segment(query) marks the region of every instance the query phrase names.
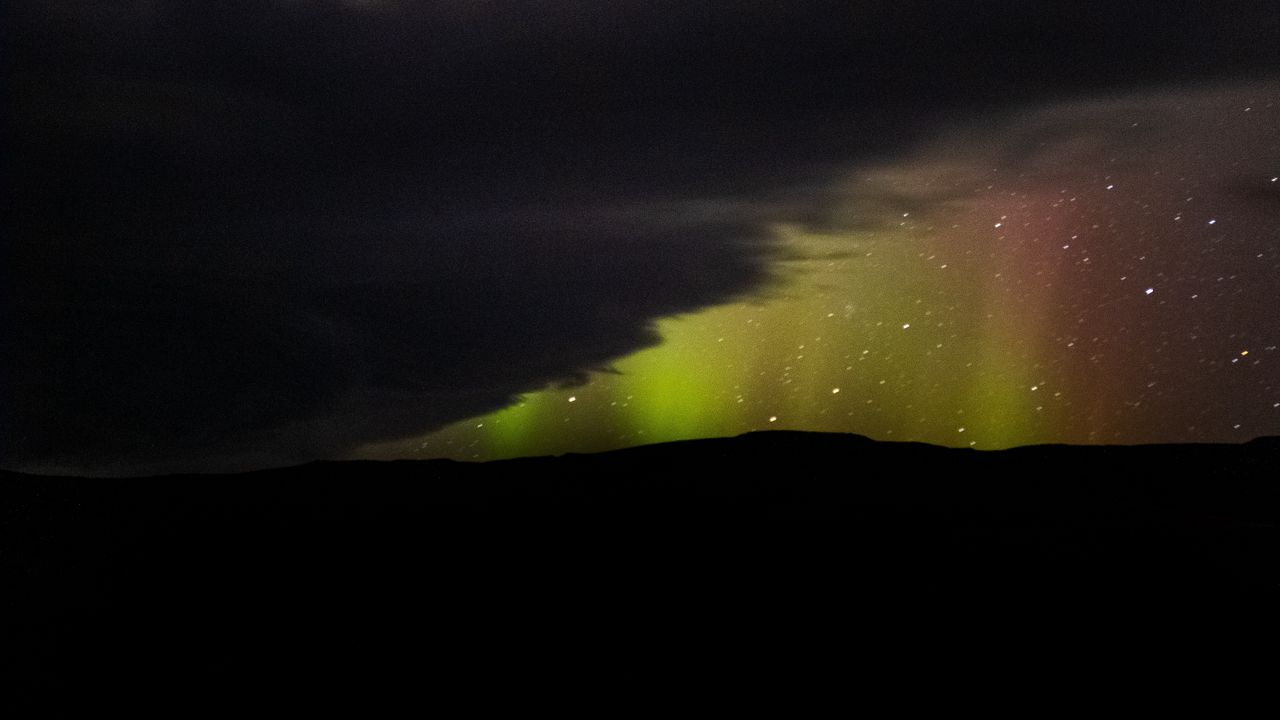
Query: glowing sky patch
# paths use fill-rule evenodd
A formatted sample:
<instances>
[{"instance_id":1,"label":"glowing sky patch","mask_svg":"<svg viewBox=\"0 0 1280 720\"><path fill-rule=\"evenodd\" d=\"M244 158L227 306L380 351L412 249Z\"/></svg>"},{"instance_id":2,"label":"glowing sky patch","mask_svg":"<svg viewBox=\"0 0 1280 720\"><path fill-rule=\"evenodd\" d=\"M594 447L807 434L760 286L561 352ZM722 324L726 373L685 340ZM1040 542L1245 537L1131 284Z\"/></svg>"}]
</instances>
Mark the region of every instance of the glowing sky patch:
<instances>
[{"instance_id":1,"label":"glowing sky patch","mask_svg":"<svg viewBox=\"0 0 1280 720\"><path fill-rule=\"evenodd\" d=\"M1104 99L1027 110L980 122L934 141L900 162L854 170L836 187L826 189L830 206L820 220L798 220L786 198L764 211L780 247L774 282L752 298L657 322L661 344L617 361L610 372L594 372L583 385L534 391L506 410L451 426L424 438L364 449L363 455L479 459L592 450L778 428L860 433L874 438L993 448L1048 442L1238 441L1280 431L1279 326L1271 306L1280 293L1280 193L1273 181L1280 164L1280 90L1265 85Z\"/></svg>"}]
</instances>

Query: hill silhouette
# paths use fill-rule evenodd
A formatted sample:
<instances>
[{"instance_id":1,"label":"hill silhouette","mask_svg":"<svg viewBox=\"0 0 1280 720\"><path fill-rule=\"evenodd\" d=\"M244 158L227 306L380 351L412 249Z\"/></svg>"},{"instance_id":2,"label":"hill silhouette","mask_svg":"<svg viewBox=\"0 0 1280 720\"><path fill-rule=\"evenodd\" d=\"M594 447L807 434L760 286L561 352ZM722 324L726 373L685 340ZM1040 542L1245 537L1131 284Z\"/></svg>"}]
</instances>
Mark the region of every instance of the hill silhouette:
<instances>
[{"instance_id":1,"label":"hill silhouette","mask_svg":"<svg viewBox=\"0 0 1280 720\"><path fill-rule=\"evenodd\" d=\"M7 675L20 681L9 701L56 708L124 701L142 710L181 707L184 715L288 711L345 714L457 696L516 699L579 696L589 688L625 698L690 687L740 693L758 682L785 687L852 674L873 685L979 672L965 658L978 647L1005 649L1008 674L1061 658L1079 637L1146 638L1135 646L1154 657L1168 647L1170 618L1190 607L1232 606L1218 629L1280 598L1280 488L1273 478L1280 438L1263 438L1243 445L1043 446L985 452L826 434L773 432L577 455L470 464L450 461L328 462L236 475L194 475L111 480L0 475ZM1178 622L1178 645L1187 643L1184 614Z\"/></svg>"}]
</instances>

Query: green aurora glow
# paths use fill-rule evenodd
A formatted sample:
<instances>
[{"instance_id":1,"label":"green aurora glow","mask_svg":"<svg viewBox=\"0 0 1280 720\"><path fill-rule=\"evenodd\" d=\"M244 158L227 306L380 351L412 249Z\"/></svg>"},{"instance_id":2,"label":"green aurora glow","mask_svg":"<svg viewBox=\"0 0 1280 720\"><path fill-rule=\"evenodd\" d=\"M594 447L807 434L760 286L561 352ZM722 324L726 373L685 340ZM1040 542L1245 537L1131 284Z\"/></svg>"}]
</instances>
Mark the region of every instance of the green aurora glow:
<instances>
[{"instance_id":1,"label":"green aurora glow","mask_svg":"<svg viewBox=\"0 0 1280 720\"><path fill-rule=\"evenodd\" d=\"M883 166L856 169L832 188L800 188L765 208L706 201L695 210L757 221L777 238L771 282L752 296L655 322L661 343L624 358L573 387L551 387L526 394L507 409L451 425L427 436L363 448L357 456L481 459L591 451L657 442L777 429L859 433L874 438L993 449L1037 443L1237 442L1276 431L1280 402L1273 364L1277 346L1273 305L1280 277L1276 226L1257 198L1277 191L1280 148L1273 133L1280 103L1260 103L1274 90L1268 85L1112 98L1036 108L959 129ZM813 208L817 197L828 207L821 219L795 209ZM1204 157L1229 170L1205 172Z\"/></svg>"},{"instance_id":2,"label":"green aurora glow","mask_svg":"<svg viewBox=\"0 0 1280 720\"><path fill-rule=\"evenodd\" d=\"M594 372L582 386L549 388L523 396L518 403L493 414L453 424L420 442L421 451L471 460L606 449L655 442L732 435L753 430L786 429L860 433L880 439L921 440L939 444L996 448L1052 439L1056 411L1071 402L1064 394L1041 386L1028 345L1019 338L1023 321L998 314L998 300L968 274L964 254L943 263L928 228L905 223L898 229L847 236L813 233L794 227L777 228L785 252L801 259L784 262L774 285L759 297L657 322L661 343L620 360L607 372Z\"/></svg>"}]
</instances>

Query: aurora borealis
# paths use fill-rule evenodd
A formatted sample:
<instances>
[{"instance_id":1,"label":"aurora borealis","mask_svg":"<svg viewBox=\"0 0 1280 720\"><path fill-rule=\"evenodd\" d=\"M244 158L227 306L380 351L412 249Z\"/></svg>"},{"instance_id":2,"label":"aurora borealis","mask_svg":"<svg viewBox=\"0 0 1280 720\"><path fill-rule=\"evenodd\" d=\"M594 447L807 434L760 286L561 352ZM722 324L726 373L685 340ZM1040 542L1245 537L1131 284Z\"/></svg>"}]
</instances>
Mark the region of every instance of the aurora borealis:
<instances>
[{"instance_id":1,"label":"aurora borealis","mask_svg":"<svg viewBox=\"0 0 1280 720\"><path fill-rule=\"evenodd\" d=\"M829 216L817 223L787 223L785 199L757 211L779 243L773 281L766 289L732 303L657 321L659 344L617 361L581 383L534 392L502 411L461 422L417 442L417 455L480 459L591 450L776 428L859 433L878 438L993 449L1038 443L1234 442L1280 431L1280 329L1272 305L1280 292L1280 84L1177 89L1021 110L935 138L902 162L855 169L831 192ZM371 456L414 454L409 443L367 450Z\"/></svg>"},{"instance_id":2,"label":"aurora borealis","mask_svg":"<svg viewBox=\"0 0 1280 720\"><path fill-rule=\"evenodd\" d=\"M7 2L0 29L7 104L0 307L0 467L27 472L108 475L238 471L338 458L493 458L578 452L779 427L988 449L1036 443L1238 442L1280 432L1280 325L1273 309L1280 287L1280 22L1271 1L1247 0L1179 7L1144 1L922 0L788 3L548 0L504 3L317 0L62 2Z\"/></svg>"},{"instance_id":3,"label":"aurora borealis","mask_svg":"<svg viewBox=\"0 0 1280 720\"><path fill-rule=\"evenodd\" d=\"M1257 641L1280 591L1280 63L1280 0L67 0L2 0L0 15L0 565L7 683L23 717L89 715L113 704L159 715L287 715L398 716L463 703L605 707L672 697L807 699L827 685L840 694L930 695L954 708L973 693L1038 703L1193 673L1234 654L1195 639Z\"/></svg>"}]
</instances>

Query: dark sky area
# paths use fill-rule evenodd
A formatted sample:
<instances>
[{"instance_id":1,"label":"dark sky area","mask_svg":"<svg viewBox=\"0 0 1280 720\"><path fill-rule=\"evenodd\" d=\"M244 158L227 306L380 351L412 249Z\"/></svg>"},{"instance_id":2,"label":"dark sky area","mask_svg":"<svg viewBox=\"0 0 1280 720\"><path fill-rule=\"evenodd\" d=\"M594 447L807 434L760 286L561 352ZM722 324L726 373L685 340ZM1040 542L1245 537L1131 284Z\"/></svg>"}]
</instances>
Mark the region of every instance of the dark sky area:
<instances>
[{"instance_id":1,"label":"dark sky area","mask_svg":"<svg viewBox=\"0 0 1280 720\"><path fill-rule=\"evenodd\" d=\"M1280 13L1273 2L1033 2L1006 0L862 2L524 2L15 0L0 10L5 101L0 360L0 464L11 469L115 474L252 468L336 457L487 457L581 450L783 426L991 448L1039 442L1241 441L1280 430Z\"/></svg>"}]
</instances>

